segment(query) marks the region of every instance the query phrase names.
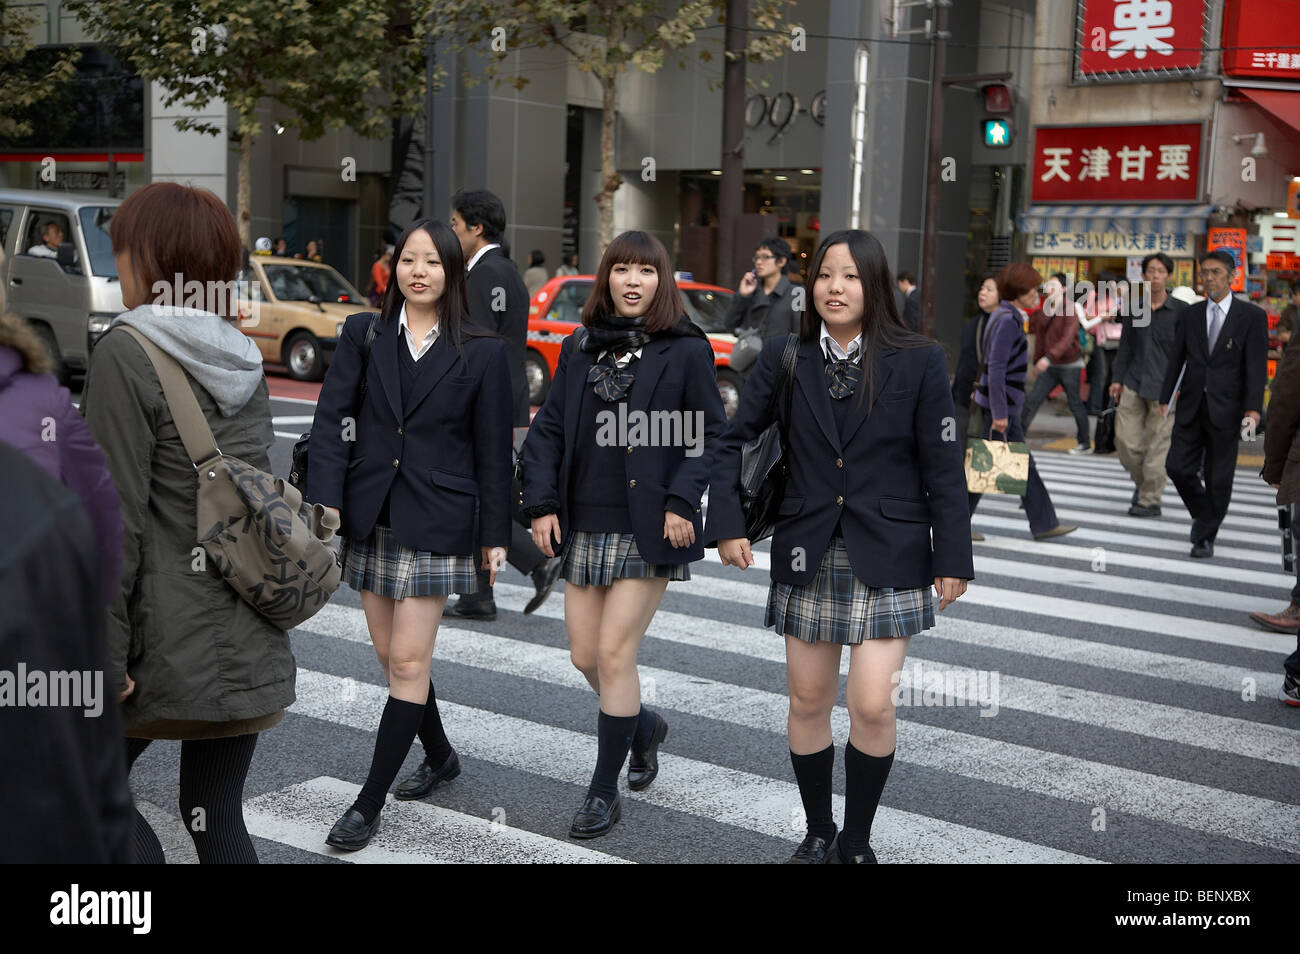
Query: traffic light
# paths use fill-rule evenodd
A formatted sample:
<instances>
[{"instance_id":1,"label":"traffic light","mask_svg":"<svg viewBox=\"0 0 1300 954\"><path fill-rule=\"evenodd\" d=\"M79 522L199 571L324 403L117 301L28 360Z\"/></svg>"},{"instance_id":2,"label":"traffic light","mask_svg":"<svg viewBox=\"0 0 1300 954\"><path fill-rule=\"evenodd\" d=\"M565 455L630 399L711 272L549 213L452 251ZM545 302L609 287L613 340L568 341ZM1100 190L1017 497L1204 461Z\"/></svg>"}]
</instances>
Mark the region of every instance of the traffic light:
<instances>
[{"instance_id":1,"label":"traffic light","mask_svg":"<svg viewBox=\"0 0 1300 954\"><path fill-rule=\"evenodd\" d=\"M1013 87L1006 83L991 83L981 87L980 91L985 117L982 121L982 132L983 144L986 148L999 149L1011 147L1014 133L1011 115L1015 107L1015 97Z\"/></svg>"}]
</instances>

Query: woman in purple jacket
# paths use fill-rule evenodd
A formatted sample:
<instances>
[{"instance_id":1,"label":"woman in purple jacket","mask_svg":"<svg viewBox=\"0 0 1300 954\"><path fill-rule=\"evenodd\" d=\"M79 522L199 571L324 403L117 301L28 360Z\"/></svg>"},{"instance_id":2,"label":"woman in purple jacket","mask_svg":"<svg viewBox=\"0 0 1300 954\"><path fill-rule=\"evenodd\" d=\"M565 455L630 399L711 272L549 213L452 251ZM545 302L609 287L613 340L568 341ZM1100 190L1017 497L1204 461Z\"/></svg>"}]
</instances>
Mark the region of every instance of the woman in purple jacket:
<instances>
[{"instance_id":1,"label":"woman in purple jacket","mask_svg":"<svg viewBox=\"0 0 1300 954\"><path fill-rule=\"evenodd\" d=\"M51 373L51 358L39 336L22 318L4 313L0 300L0 440L20 450L43 469L79 495L92 521L100 555L100 592L102 604L108 604L121 586L123 528L120 518L119 497L101 451L66 388L61 387Z\"/></svg>"},{"instance_id":2,"label":"woman in purple jacket","mask_svg":"<svg viewBox=\"0 0 1300 954\"><path fill-rule=\"evenodd\" d=\"M985 342L985 367L981 369L975 395L984 419L981 435L989 440L996 431L998 439L1021 443L1025 440L1021 420L1021 410L1024 405L1028 350L1024 329L1028 313L1038 306L1038 288L1042 281L1040 274L1026 263L1013 263L1003 267L996 278L1000 303L989 319ZM1030 455L1027 491L1022 500L1034 539L1043 540L1068 534L1078 528L1059 523L1047 490ZM969 496L969 513L973 516L981 496L972 492Z\"/></svg>"}]
</instances>

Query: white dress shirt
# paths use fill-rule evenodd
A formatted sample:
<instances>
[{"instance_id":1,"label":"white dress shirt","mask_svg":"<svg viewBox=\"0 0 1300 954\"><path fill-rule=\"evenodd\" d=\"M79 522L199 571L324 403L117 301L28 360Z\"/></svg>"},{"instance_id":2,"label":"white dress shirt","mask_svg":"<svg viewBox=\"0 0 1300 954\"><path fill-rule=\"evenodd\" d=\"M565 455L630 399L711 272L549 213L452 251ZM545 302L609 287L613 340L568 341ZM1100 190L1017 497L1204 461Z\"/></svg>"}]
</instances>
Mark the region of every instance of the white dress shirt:
<instances>
[{"instance_id":1,"label":"white dress shirt","mask_svg":"<svg viewBox=\"0 0 1300 954\"><path fill-rule=\"evenodd\" d=\"M1219 329L1221 335L1227 318L1233 299L1230 291L1216 303L1213 298L1207 298L1206 320L1207 342L1209 341L1209 335L1213 325L1214 313L1214 307L1218 307L1223 317Z\"/></svg>"},{"instance_id":2,"label":"white dress shirt","mask_svg":"<svg viewBox=\"0 0 1300 954\"><path fill-rule=\"evenodd\" d=\"M440 321L436 322L425 336L421 342L417 342L407 322L406 306L404 301L399 316L399 326L404 334L405 341L412 358L417 361L429 350L436 341L439 333Z\"/></svg>"},{"instance_id":3,"label":"white dress shirt","mask_svg":"<svg viewBox=\"0 0 1300 954\"><path fill-rule=\"evenodd\" d=\"M823 352L833 360L841 360L848 359L849 355L830 334L824 321L821 326L821 344ZM859 361L862 354L863 336L860 332L850 343L850 351L854 351L854 362Z\"/></svg>"},{"instance_id":4,"label":"white dress shirt","mask_svg":"<svg viewBox=\"0 0 1300 954\"><path fill-rule=\"evenodd\" d=\"M466 267L467 274L471 270L480 258L489 250L500 247L499 243L492 243L484 246L477 251L468 261Z\"/></svg>"},{"instance_id":5,"label":"white dress shirt","mask_svg":"<svg viewBox=\"0 0 1300 954\"><path fill-rule=\"evenodd\" d=\"M643 350L639 348L634 351L626 353L616 359L616 366L619 368L624 368L630 363L633 358L640 359ZM611 353L608 351L601 351L596 359L597 363L603 360L606 355Z\"/></svg>"}]
</instances>

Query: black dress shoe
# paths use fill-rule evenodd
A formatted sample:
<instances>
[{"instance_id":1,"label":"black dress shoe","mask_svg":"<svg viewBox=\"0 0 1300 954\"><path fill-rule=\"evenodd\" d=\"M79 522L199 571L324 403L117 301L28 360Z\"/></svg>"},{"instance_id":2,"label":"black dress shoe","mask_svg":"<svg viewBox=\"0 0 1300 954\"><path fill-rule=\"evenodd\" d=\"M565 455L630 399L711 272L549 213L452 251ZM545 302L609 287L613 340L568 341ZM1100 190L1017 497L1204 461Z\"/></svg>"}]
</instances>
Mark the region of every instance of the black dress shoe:
<instances>
[{"instance_id":1,"label":"black dress shoe","mask_svg":"<svg viewBox=\"0 0 1300 954\"><path fill-rule=\"evenodd\" d=\"M541 606L549 596L562 571L563 565L563 557L555 557L549 559L531 573L536 591L534 597L530 600L523 611L525 615L531 614Z\"/></svg>"},{"instance_id":2,"label":"black dress shoe","mask_svg":"<svg viewBox=\"0 0 1300 954\"><path fill-rule=\"evenodd\" d=\"M838 837L829 852L829 856L826 863L831 864L874 864L878 863L872 849L868 846L865 854L845 855L842 849L840 840Z\"/></svg>"},{"instance_id":3,"label":"black dress shoe","mask_svg":"<svg viewBox=\"0 0 1300 954\"><path fill-rule=\"evenodd\" d=\"M1146 506L1138 504L1132 504L1128 510L1129 515L1137 517L1161 517L1161 508L1158 506Z\"/></svg>"},{"instance_id":4,"label":"black dress shoe","mask_svg":"<svg viewBox=\"0 0 1300 954\"><path fill-rule=\"evenodd\" d=\"M1212 540L1204 539L1194 543L1189 556L1195 558L1212 558L1214 553Z\"/></svg>"},{"instance_id":5,"label":"black dress shoe","mask_svg":"<svg viewBox=\"0 0 1300 954\"><path fill-rule=\"evenodd\" d=\"M655 712L656 724L650 744L645 750L639 750L634 746L630 749L628 772L628 785L630 790L637 791L645 789L654 781L659 769L657 758L658 748L667 736L667 723L659 713Z\"/></svg>"},{"instance_id":6,"label":"black dress shoe","mask_svg":"<svg viewBox=\"0 0 1300 954\"><path fill-rule=\"evenodd\" d=\"M365 847L379 828L381 813L377 814L372 822L367 826L363 815L358 811L349 809L332 828L326 839L328 845L346 851L355 851Z\"/></svg>"},{"instance_id":7,"label":"black dress shoe","mask_svg":"<svg viewBox=\"0 0 1300 954\"><path fill-rule=\"evenodd\" d=\"M810 833L804 839L785 864L827 864L831 848L837 838L833 834L829 840Z\"/></svg>"},{"instance_id":8,"label":"black dress shoe","mask_svg":"<svg viewBox=\"0 0 1300 954\"><path fill-rule=\"evenodd\" d=\"M401 800L416 800L426 796L439 784L450 781L461 773L461 766L456 752L453 749L447 759L437 769L431 766L427 757L413 774L398 785L394 792L394 798Z\"/></svg>"},{"instance_id":9,"label":"black dress shoe","mask_svg":"<svg viewBox=\"0 0 1300 954\"><path fill-rule=\"evenodd\" d=\"M493 599L480 600L468 599L462 596L453 604L447 606L443 615L463 619L483 621L494 621L497 617L497 610Z\"/></svg>"},{"instance_id":10,"label":"black dress shoe","mask_svg":"<svg viewBox=\"0 0 1300 954\"><path fill-rule=\"evenodd\" d=\"M577 839L588 839L603 836L611 830L621 817L621 796L616 794L611 804L607 803L602 797L587 795L582 806L574 817L569 833L570 837Z\"/></svg>"}]
</instances>

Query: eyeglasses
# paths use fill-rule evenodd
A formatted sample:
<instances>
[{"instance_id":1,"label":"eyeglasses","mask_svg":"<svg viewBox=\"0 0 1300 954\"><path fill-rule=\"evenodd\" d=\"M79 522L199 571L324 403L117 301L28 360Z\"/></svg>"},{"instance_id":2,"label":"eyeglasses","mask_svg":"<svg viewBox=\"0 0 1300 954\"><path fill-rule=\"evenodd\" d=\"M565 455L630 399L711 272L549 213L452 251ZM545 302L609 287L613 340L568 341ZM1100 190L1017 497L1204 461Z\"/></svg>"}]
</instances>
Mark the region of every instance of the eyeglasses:
<instances>
[{"instance_id":1,"label":"eyeglasses","mask_svg":"<svg viewBox=\"0 0 1300 954\"><path fill-rule=\"evenodd\" d=\"M1219 268L1209 268L1201 267L1201 275L1208 277L1225 277L1228 273L1227 269Z\"/></svg>"},{"instance_id":2,"label":"eyeglasses","mask_svg":"<svg viewBox=\"0 0 1300 954\"><path fill-rule=\"evenodd\" d=\"M758 254L754 255L752 261L756 263L765 260L774 260L774 256L768 252L763 254Z\"/></svg>"}]
</instances>

